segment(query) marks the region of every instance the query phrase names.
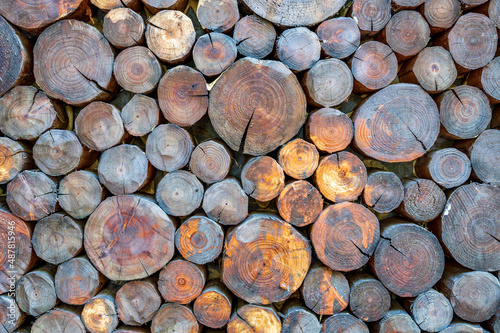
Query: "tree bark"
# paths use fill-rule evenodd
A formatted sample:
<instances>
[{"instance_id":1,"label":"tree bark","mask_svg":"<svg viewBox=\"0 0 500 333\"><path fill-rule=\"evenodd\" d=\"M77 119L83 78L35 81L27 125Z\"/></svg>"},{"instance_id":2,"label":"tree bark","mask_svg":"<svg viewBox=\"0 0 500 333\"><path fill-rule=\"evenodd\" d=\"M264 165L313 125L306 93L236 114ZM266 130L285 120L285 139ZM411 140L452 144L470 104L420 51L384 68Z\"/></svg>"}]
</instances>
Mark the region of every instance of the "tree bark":
<instances>
[{"instance_id":1,"label":"tree bark","mask_svg":"<svg viewBox=\"0 0 500 333\"><path fill-rule=\"evenodd\" d=\"M305 126L305 133L308 140L312 141L319 150L324 153L334 153L345 149L352 141L354 130L352 122L350 118L342 112L338 110L329 108L322 108L310 114Z\"/></svg>"},{"instance_id":2,"label":"tree bark","mask_svg":"<svg viewBox=\"0 0 500 333\"><path fill-rule=\"evenodd\" d=\"M201 205L204 194L204 188L200 181L191 173L187 171L182 170L169 173L162 178L157 187L156 194L156 200L161 208L169 215L178 216L187 216L194 212Z\"/></svg>"},{"instance_id":3,"label":"tree bark","mask_svg":"<svg viewBox=\"0 0 500 333\"><path fill-rule=\"evenodd\" d=\"M236 42L237 48L240 54L244 56L260 59L267 57L273 51L277 34L273 25L269 22L255 15L249 15L239 20L234 27L233 38Z\"/></svg>"},{"instance_id":4,"label":"tree bark","mask_svg":"<svg viewBox=\"0 0 500 333\"><path fill-rule=\"evenodd\" d=\"M212 185L205 191L202 207L208 217L217 222L224 225L236 225L243 221L248 216L248 197L242 188L239 181L233 178L229 178Z\"/></svg>"},{"instance_id":5,"label":"tree bark","mask_svg":"<svg viewBox=\"0 0 500 333\"><path fill-rule=\"evenodd\" d=\"M323 209L323 199L320 192L315 187L305 180L291 182L286 185L278 197L276 204L278 210L282 218L293 225L298 227L302 227L314 223L322 211Z\"/></svg>"},{"instance_id":6,"label":"tree bark","mask_svg":"<svg viewBox=\"0 0 500 333\"><path fill-rule=\"evenodd\" d=\"M221 181L229 174L232 165L233 155L230 149L223 143L216 140L209 140L199 144L193 151L190 158L189 167L192 173L205 183L210 184Z\"/></svg>"},{"instance_id":7,"label":"tree bark","mask_svg":"<svg viewBox=\"0 0 500 333\"><path fill-rule=\"evenodd\" d=\"M404 188L402 183L398 176L392 172L382 171L374 169L376 170L369 170L367 179L363 194L363 199L366 205L372 208L376 213L388 213L396 209L400 204L404 198Z\"/></svg>"},{"instance_id":8,"label":"tree bark","mask_svg":"<svg viewBox=\"0 0 500 333\"><path fill-rule=\"evenodd\" d=\"M129 8L117 8L109 11L103 19L103 33L107 40L115 47L119 49L125 49L125 48L144 44L145 40L144 34L145 28L145 24L143 18L136 12Z\"/></svg>"}]
</instances>

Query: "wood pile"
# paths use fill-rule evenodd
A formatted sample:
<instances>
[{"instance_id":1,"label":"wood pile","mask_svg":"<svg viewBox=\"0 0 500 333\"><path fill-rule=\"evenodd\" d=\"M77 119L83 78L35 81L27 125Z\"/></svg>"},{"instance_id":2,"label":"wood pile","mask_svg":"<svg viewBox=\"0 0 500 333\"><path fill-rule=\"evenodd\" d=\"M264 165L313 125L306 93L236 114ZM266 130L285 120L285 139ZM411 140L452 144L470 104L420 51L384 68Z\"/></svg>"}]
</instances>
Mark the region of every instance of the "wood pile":
<instances>
[{"instance_id":1,"label":"wood pile","mask_svg":"<svg viewBox=\"0 0 500 333\"><path fill-rule=\"evenodd\" d=\"M42 1L0 0L0 333L145 333L254 332L258 333L379 332L500 332L500 47L500 0L46 0Z\"/></svg>"}]
</instances>

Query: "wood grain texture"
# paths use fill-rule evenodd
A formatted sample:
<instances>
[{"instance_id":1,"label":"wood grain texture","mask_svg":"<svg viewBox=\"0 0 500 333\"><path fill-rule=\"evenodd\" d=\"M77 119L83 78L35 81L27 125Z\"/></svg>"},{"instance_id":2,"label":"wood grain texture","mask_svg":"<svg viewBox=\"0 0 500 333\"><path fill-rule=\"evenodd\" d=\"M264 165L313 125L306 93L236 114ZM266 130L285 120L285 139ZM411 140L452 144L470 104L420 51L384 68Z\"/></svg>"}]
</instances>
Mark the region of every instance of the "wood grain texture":
<instances>
[{"instance_id":1,"label":"wood grain texture","mask_svg":"<svg viewBox=\"0 0 500 333\"><path fill-rule=\"evenodd\" d=\"M305 134L308 140L312 141L320 152L332 153L344 150L351 142L354 134L354 130L352 122L350 118L342 112L336 109L326 108L322 108L310 114L305 126Z\"/></svg>"},{"instance_id":2,"label":"wood grain texture","mask_svg":"<svg viewBox=\"0 0 500 333\"><path fill-rule=\"evenodd\" d=\"M202 184L191 172L181 170L171 172L164 176L158 184L156 192L156 200L161 208L169 215L178 216L187 216L196 210L201 205L204 194L204 189Z\"/></svg>"},{"instance_id":3,"label":"wood grain texture","mask_svg":"<svg viewBox=\"0 0 500 333\"><path fill-rule=\"evenodd\" d=\"M212 185L205 191L202 207L208 217L223 225L235 225L240 223L247 217L249 208L249 200L247 195L241 186L239 180L233 178L229 178Z\"/></svg>"},{"instance_id":4,"label":"wood grain texture","mask_svg":"<svg viewBox=\"0 0 500 333\"><path fill-rule=\"evenodd\" d=\"M262 156L250 159L245 165L241 172L241 177L242 187L249 196L259 201L264 202L269 201L277 197L284 188L284 173L282 168L275 159L268 156Z\"/></svg>"},{"instance_id":5,"label":"wood grain texture","mask_svg":"<svg viewBox=\"0 0 500 333\"><path fill-rule=\"evenodd\" d=\"M273 51L277 34L273 25L269 22L255 15L250 15L244 17L237 22L234 28L233 35L233 39L236 40L238 52L244 56L260 59L264 58L270 54Z\"/></svg>"},{"instance_id":6,"label":"wood grain texture","mask_svg":"<svg viewBox=\"0 0 500 333\"><path fill-rule=\"evenodd\" d=\"M323 199L320 192L315 187L305 180L291 182L286 185L280 194L277 199L276 205L282 218L293 225L298 227L302 227L314 223L321 212L323 208Z\"/></svg>"},{"instance_id":7,"label":"wood grain texture","mask_svg":"<svg viewBox=\"0 0 500 333\"><path fill-rule=\"evenodd\" d=\"M85 218L91 214L103 199L105 194L96 174L89 171L83 171L75 171L64 177L59 184L58 201L62 209L74 218L79 219Z\"/></svg>"}]
</instances>

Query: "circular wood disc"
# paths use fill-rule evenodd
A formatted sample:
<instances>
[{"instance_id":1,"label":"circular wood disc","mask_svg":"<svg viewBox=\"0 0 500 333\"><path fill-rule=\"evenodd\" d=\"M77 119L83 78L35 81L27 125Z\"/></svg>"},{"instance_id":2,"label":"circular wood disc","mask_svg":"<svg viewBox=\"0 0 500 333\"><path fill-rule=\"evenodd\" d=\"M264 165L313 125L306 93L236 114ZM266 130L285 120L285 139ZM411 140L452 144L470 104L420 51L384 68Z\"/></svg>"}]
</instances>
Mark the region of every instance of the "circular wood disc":
<instances>
[{"instance_id":1,"label":"circular wood disc","mask_svg":"<svg viewBox=\"0 0 500 333\"><path fill-rule=\"evenodd\" d=\"M77 171L68 175L62 179L59 185L58 201L62 209L64 209L68 214L77 219L83 219L90 215L100 203L103 197L103 190L98 178L94 173L87 171Z\"/></svg>"},{"instance_id":2,"label":"circular wood disc","mask_svg":"<svg viewBox=\"0 0 500 333\"><path fill-rule=\"evenodd\" d=\"M217 76L234 62L238 54L236 42L233 38L222 33L212 32L213 33L206 34L200 37L195 44L193 50L193 58L196 68L205 75L209 77Z\"/></svg>"},{"instance_id":3,"label":"circular wood disc","mask_svg":"<svg viewBox=\"0 0 500 333\"><path fill-rule=\"evenodd\" d=\"M455 148L446 148L434 151L433 151L426 154L417 160L415 164L415 170L418 177L430 179L445 188L453 188L461 185L467 181L471 173L471 163L467 155Z\"/></svg>"},{"instance_id":4,"label":"circular wood disc","mask_svg":"<svg viewBox=\"0 0 500 333\"><path fill-rule=\"evenodd\" d=\"M238 0L199 0L196 14L199 21L203 28L209 30L216 32L227 32L232 29L239 19Z\"/></svg>"},{"instance_id":5,"label":"circular wood disc","mask_svg":"<svg viewBox=\"0 0 500 333\"><path fill-rule=\"evenodd\" d=\"M278 219L271 215L257 214L250 217L231 232L226 239L223 261L223 270L222 279L224 283L234 294L250 303L268 304L286 299L302 284L311 263L311 251L308 241L289 224Z\"/></svg>"},{"instance_id":6,"label":"circular wood disc","mask_svg":"<svg viewBox=\"0 0 500 333\"><path fill-rule=\"evenodd\" d=\"M85 327L79 315L71 311L63 309L55 308L55 309L39 317L33 324L32 328L31 333L45 333L49 332L54 333L64 333L68 332L77 333L85 333L86 331Z\"/></svg>"},{"instance_id":7,"label":"circular wood disc","mask_svg":"<svg viewBox=\"0 0 500 333\"><path fill-rule=\"evenodd\" d=\"M158 125L160 118L160 112L157 101L150 97L141 94L137 94L121 109L121 114L125 128L130 135L142 137L148 134Z\"/></svg>"},{"instance_id":8,"label":"circular wood disc","mask_svg":"<svg viewBox=\"0 0 500 333\"><path fill-rule=\"evenodd\" d=\"M50 268L46 270L38 270L32 271L26 274L21 278L16 286L16 302L19 306L21 310L33 316L38 316L52 309L56 305L57 301L54 280L54 270Z\"/></svg>"},{"instance_id":9,"label":"circular wood disc","mask_svg":"<svg viewBox=\"0 0 500 333\"><path fill-rule=\"evenodd\" d=\"M327 108L323 108L310 114L305 129L306 135L321 152L332 153L343 150L351 143L354 133L353 125L351 119L344 113L336 109Z\"/></svg>"},{"instance_id":10,"label":"circular wood disc","mask_svg":"<svg viewBox=\"0 0 500 333\"><path fill-rule=\"evenodd\" d=\"M447 327L451 322L453 318L453 309L448 299L442 294L432 289L421 294L411 303L410 309L416 323L418 323L421 329L428 332L438 332Z\"/></svg>"},{"instance_id":11,"label":"circular wood disc","mask_svg":"<svg viewBox=\"0 0 500 333\"><path fill-rule=\"evenodd\" d=\"M293 225L301 227L314 223L321 212L323 208L323 198L318 190L308 182L304 180L295 181L285 186L277 199L277 208L282 218Z\"/></svg>"},{"instance_id":12,"label":"circular wood disc","mask_svg":"<svg viewBox=\"0 0 500 333\"><path fill-rule=\"evenodd\" d=\"M19 142L6 137L0 137L0 184L6 184L17 176L20 171L21 173L25 169L31 167L33 163L31 153L31 149Z\"/></svg>"},{"instance_id":13,"label":"circular wood disc","mask_svg":"<svg viewBox=\"0 0 500 333\"><path fill-rule=\"evenodd\" d=\"M397 175L391 172L377 171L368 175L366 184L363 193L363 199L366 205L370 207L375 211L379 213L389 213L399 206L404 197L404 188L400 179Z\"/></svg>"},{"instance_id":14,"label":"circular wood disc","mask_svg":"<svg viewBox=\"0 0 500 333\"><path fill-rule=\"evenodd\" d=\"M421 14L416 11L404 10L395 14L388 23L385 30L387 43L395 53L399 54L403 57L409 57L415 55L426 46L430 39L430 29L428 24L422 16Z\"/></svg>"},{"instance_id":15,"label":"circular wood disc","mask_svg":"<svg viewBox=\"0 0 500 333\"><path fill-rule=\"evenodd\" d=\"M121 49L141 44L143 44L145 26L143 18L140 15L129 8L117 8L109 11L103 19L103 34L113 46Z\"/></svg>"},{"instance_id":16,"label":"circular wood disc","mask_svg":"<svg viewBox=\"0 0 500 333\"><path fill-rule=\"evenodd\" d=\"M418 54L414 65L413 72L419 83L425 90L433 92L443 91L450 87L453 84L457 77L457 71L451 55L448 51L441 47L437 46L438 47L428 47L424 49Z\"/></svg>"},{"instance_id":17,"label":"circular wood disc","mask_svg":"<svg viewBox=\"0 0 500 333\"><path fill-rule=\"evenodd\" d=\"M405 190L404 198L400 205L396 210L399 214L408 218L417 223L424 223L432 221L440 215L444 208L446 201L445 193L441 189L434 181L427 179L417 179L407 179L403 181L403 183Z\"/></svg>"},{"instance_id":18,"label":"circular wood disc","mask_svg":"<svg viewBox=\"0 0 500 333\"><path fill-rule=\"evenodd\" d=\"M179 332L186 333L199 333L201 330L201 326L197 321L191 309L185 306L173 303L167 303L162 306L155 315L151 324L151 333Z\"/></svg>"},{"instance_id":19,"label":"circular wood disc","mask_svg":"<svg viewBox=\"0 0 500 333\"><path fill-rule=\"evenodd\" d=\"M278 39L276 43L276 54L281 62L283 63L293 71L299 72L310 68L320 59L321 51L321 45L318 36L310 30L304 27L299 27L285 30Z\"/></svg>"},{"instance_id":20,"label":"circular wood disc","mask_svg":"<svg viewBox=\"0 0 500 333\"><path fill-rule=\"evenodd\" d=\"M339 313L330 317L323 322L323 328L322 332L327 333L345 332L360 333L368 333L370 332L368 328L364 322L359 319L348 313Z\"/></svg>"},{"instance_id":21,"label":"circular wood disc","mask_svg":"<svg viewBox=\"0 0 500 333\"><path fill-rule=\"evenodd\" d=\"M354 53L359 46L360 42L360 33L357 22L353 19L348 17L340 17L328 20L321 23L316 30L318 36L321 43L322 50L329 56L340 59L344 59Z\"/></svg>"},{"instance_id":22,"label":"circular wood disc","mask_svg":"<svg viewBox=\"0 0 500 333\"><path fill-rule=\"evenodd\" d=\"M485 183L488 183L495 186L500 186L500 165L498 162L498 158L500 155L500 130L492 129L483 132L475 141L469 151L472 166L475 176Z\"/></svg>"},{"instance_id":23,"label":"circular wood disc","mask_svg":"<svg viewBox=\"0 0 500 333\"><path fill-rule=\"evenodd\" d=\"M430 26L443 29L447 29L452 27L456 21L460 16L461 6L461 2L456 0L431 0L429 1L425 1L423 13L426 19Z\"/></svg>"},{"instance_id":24,"label":"circular wood disc","mask_svg":"<svg viewBox=\"0 0 500 333\"><path fill-rule=\"evenodd\" d=\"M190 214L200 206L204 195L204 189L202 183L190 172L182 170L178 170L166 174L157 185L156 196L156 200L161 208L170 215L177 216L186 216Z\"/></svg>"},{"instance_id":25,"label":"circular wood disc","mask_svg":"<svg viewBox=\"0 0 500 333\"><path fill-rule=\"evenodd\" d=\"M391 6L390 2L386 1L374 0L354 0L352 7L352 16L356 21L358 25L360 30L370 32L377 32L383 29L389 21L391 17Z\"/></svg>"},{"instance_id":26,"label":"circular wood disc","mask_svg":"<svg viewBox=\"0 0 500 333\"><path fill-rule=\"evenodd\" d=\"M306 179L313 175L319 163L319 154L316 146L302 139L298 138L291 141L284 145L278 152L278 162L282 167L284 172L289 176L296 179Z\"/></svg>"},{"instance_id":27,"label":"circular wood disc","mask_svg":"<svg viewBox=\"0 0 500 333\"><path fill-rule=\"evenodd\" d=\"M244 17L237 22L234 28L233 37L237 44L238 51L244 56L261 59L270 54L273 50L276 38L276 31L273 25L269 22L255 15L251 15Z\"/></svg>"},{"instance_id":28,"label":"circular wood disc","mask_svg":"<svg viewBox=\"0 0 500 333\"><path fill-rule=\"evenodd\" d=\"M135 195L124 195L111 197L102 202L89 218L85 226L85 247L87 254L95 266L111 280L131 280L144 278L159 270L172 258L174 251L174 236L175 228L171 219L152 200Z\"/></svg>"},{"instance_id":29,"label":"circular wood disc","mask_svg":"<svg viewBox=\"0 0 500 333\"><path fill-rule=\"evenodd\" d=\"M351 68L354 78L367 89L372 90L377 90L387 86L396 78L398 69L398 64L396 56L389 46L376 41L370 41L361 45L356 51L351 63Z\"/></svg>"},{"instance_id":30,"label":"circular wood disc","mask_svg":"<svg viewBox=\"0 0 500 333\"><path fill-rule=\"evenodd\" d=\"M143 325L150 321L161 305L162 300L157 287L157 283L146 280L147 281L132 281L125 284L117 291L115 300L119 317L121 321L128 325L138 326Z\"/></svg>"},{"instance_id":31,"label":"circular wood disc","mask_svg":"<svg viewBox=\"0 0 500 333\"><path fill-rule=\"evenodd\" d=\"M259 156L251 159L246 163L241 172L241 178L242 186L246 193L253 198L261 202L265 202L276 198L284 188L284 180L285 178L283 170L276 160L268 156Z\"/></svg>"},{"instance_id":32,"label":"circular wood disc","mask_svg":"<svg viewBox=\"0 0 500 333\"><path fill-rule=\"evenodd\" d=\"M270 306L265 306L250 304L246 304L237 309L228 323L227 328L227 333L278 333L282 332L282 328L280 318L274 307Z\"/></svg>"},{"instance_id":33,"label":"circular wood disc","mask_svg":"<svg viewBox=\"0 0 500 333\"><path fill-rule=\"evenodd\" d=\"M257 155L266 154L288 141L296 134L305 121L306 111L306 98L298 81L293 73L280 62L267 60L259 60L251 58L244 58L236 62L220 76L211 91L208 114L215 130L233 150L237 151L241 148L244 154Z\"/></svg>"},{"instance_id":34,"label":"circular wood disc","mask_svg":"<svg viewBox=\"0 0 500 333\"><path fill-rule=\"evenodd\" d=\"M186 304L190 303L200 295L204 287L206 280L206 270L204 266L200 266L188 261L181 259L175 259L168 263L160 272L158 280L158 288L162 296L167 302L181 304Z\"/></svg>"},{"instance_id":35,"label":"circular wood disc","mask_svg":"<svg viewBox=\"0 0 500 333\"><path fill-rule=\"evenodd\" d=\"M238 224L246 218L248 214L248 197L242 188L239 181L232 178L230 178L211 185L205 192L202 207L208 217L221 224L226 225L234 225Z\"/></svg>"}]
</instances>

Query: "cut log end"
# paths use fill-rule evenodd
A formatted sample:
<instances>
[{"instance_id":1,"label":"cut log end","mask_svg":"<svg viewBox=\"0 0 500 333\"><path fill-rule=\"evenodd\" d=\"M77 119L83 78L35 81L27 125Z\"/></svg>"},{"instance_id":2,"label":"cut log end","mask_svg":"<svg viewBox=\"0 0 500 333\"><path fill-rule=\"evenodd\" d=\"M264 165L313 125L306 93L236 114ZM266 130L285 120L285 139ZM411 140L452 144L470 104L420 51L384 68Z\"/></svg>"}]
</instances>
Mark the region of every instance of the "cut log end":
<instances>
[{"instance_id":1,"label":"cut log end","mask_svg":"<svg viewBox=\"0 0 500 333\"><path fill-rule=\"evenodd\" d=\"M323 52L327 55L339 59L343 59L354 53L359 46L361 35L357 24L355 20L351 18L339 17L322 22L316 30L316 32L320 41Z\"/></svg>"},{"instance_id":2,"label":"cut log end","mask_svg":"<svg viewBox=\"0 0 500 333\"><path fill-rule=\"evenodd\" d=\"M305 130L306 136L321 152L332 153L340 151L346 148L351 143L354 132L353 124L349 117L339 110L327 108L323 108L311 114L306 123Z\"/></svg>"},{"instance_id":3,"label":"cut log end","mask_svg":"<svg viewBox=\"0 0 500 333\"><path fill-rule=\"evenodd\" d=\"M201 183L193 174L187 171L182 170L168 173L158 184L156 194L156 199L161 208L170 215L177 216L186 216L190 214L200 206L203 199L204 193L203 185Z\"/></svg>"},{"instance_id":4,"label":"cut log end","mask_svg":"<svg viewBox=\"0 0 500 333\"><path fill-rule=\"evenodd\" d=\"M241 174L241 179L243 188L248 195L259 201L264 202L269 201L277 197L284 188L284 175L283 170L276 160L268 156L254 157L248 161L243 168Z\"/></svg>"},{"instance_id":5,"label":"cut log end","mask_svg":"<svg viewBox=\"0 0 500 333\"><path fill-rule=\"evenodd\" d=\"M231 168L232 162L232 152L222 143L215 140L209 140L198 145L193 151L190 158L189 167L192 173L205 183L209 184L221 181L227 176Z\"/></svg>"},{"instance_id":6,"label":"cut log end","mask_svg":"<svg viewBox=\"0 0 500 333\"><path fill-rule=\"evenodd\" d=\"M204 195L202 207L208 217L221 224L226 225L236 225L243 221L248 216L248 208L249 202L248 197L237 180L230 178L214 184L207 189Z\"/></svg>"},{"instance_id":7,"label":"cut log end","mask_svg":"<svg viewBox=\"0 0 500 333\"><path fill-rule=\"evenodd\" d=\"M312 185L308 182L303 180L293 182L287 185L280 194L277 199L277 208L282 218L293 225L300 227L314 223L321 212L323 208L323 199L320 192Z\"/></svg>"},{"instance_id":8,"label":"cut log end","mask_svg":"<svg viewBox=\"0 0 500 333\"><path fill-rule=\"evenodd\" d=\"M234 28L233 38L236 42L238 51L244 56L261 59L269 55L273 50L276 38L276 31L273 25L269 22L255 15L251 15L243 18L237 22Z\"/></svg>"},{"instance_id":9,"label":"cut log end","mask_svg":"<svg viewBox=\"0 0 500 333\"><path fill-rule=\"evenodd\" d=\"M316 146L301 139L295 139L283 146L278 153L278 161L287 175L296 179L305 179L311 177L319 164L319 154L316 148Z\"/></svg>"},{"instance_id":10,"label":"cut log end","mask_svg":"<svg viewBox=\"0 0 500 333\"><path fill-rule=\"evenodd\" d=\"M378 171L372 171L374 172L369 172L363 194L363 199L366 205L370 207L378 213L389 213L398 207L404 198L404 188L398 176L392 172Z\"/></svg>"}]
</instances>

